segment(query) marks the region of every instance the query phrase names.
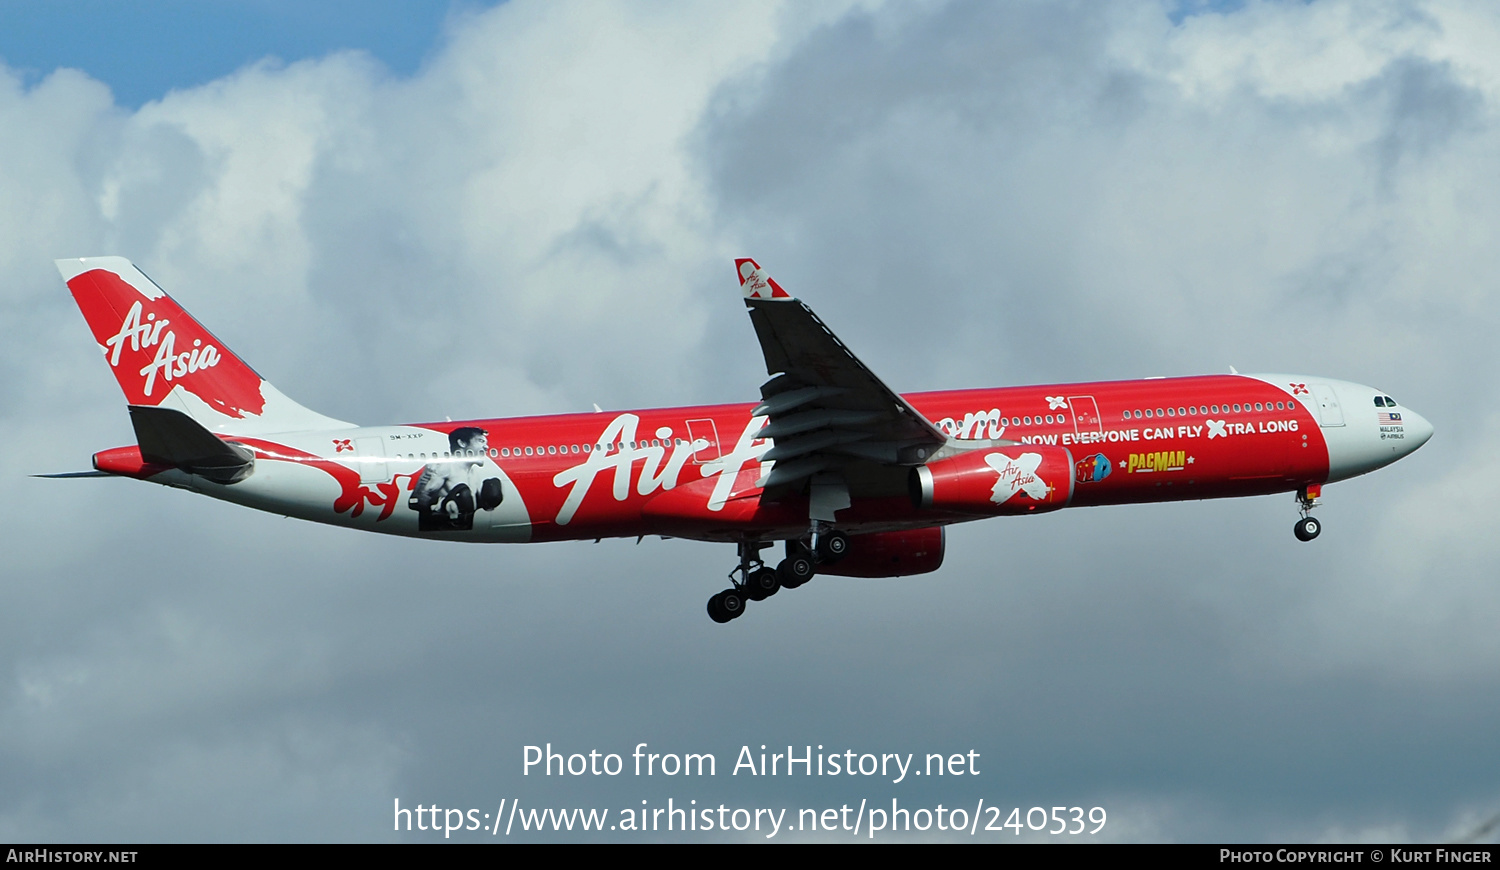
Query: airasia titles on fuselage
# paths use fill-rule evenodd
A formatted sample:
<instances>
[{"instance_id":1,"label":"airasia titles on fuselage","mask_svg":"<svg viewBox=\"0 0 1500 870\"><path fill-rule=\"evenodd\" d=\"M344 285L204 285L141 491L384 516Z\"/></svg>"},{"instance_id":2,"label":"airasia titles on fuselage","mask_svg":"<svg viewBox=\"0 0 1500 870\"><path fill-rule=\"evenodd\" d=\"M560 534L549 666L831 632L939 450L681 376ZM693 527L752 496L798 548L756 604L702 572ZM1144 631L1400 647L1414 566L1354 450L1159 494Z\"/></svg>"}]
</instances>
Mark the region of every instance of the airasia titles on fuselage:
<instances>
[{"instance_id":1,"label":"airasia titles on fuselage","mask_svg":"<svg viewBox=\"0 0 1500 870\"><path fill-rule=\"evenodd\" d=\"M431 461L461 462L447 454L447 433L466 427L486 430L485 454L463 460L501 473L525 516L510 516L508 533L491 536L481 522L470 532L447 534L455 538L553 540L638 534L646 519L657 533L729 541L747 532L795 535L806 526L806 497L762 504L757 483L773 465L759 460L774 443L756 436L765 422L740 405L471 421L339 431L324 443L272 445L247 439L259 457L316 466L342 487L333 516L311 518L415 535L410 512L397 508L416 485L418 472ZM1273 383L1246 376L1204 376L1191 378L908 394L911 404L953 437L1000 439L1044 450L1066 449L1075 468L1070 505L1076 506L1249 495L1282 491L1329 479L1329 452L1309 400ZM880 491L851 491L852 505L839 513L840 526L852 532L911 528L974 518L973 513L923 509L906 496L903 479L896 475ZM221 496L254 504L257 479L269 483L268 475L258 474L236 487L217 490ZM368 472L376 462L383 468L375 481ZM517 522L528 526L523 537L516 536Z\"/></svg>"}]
</instances>

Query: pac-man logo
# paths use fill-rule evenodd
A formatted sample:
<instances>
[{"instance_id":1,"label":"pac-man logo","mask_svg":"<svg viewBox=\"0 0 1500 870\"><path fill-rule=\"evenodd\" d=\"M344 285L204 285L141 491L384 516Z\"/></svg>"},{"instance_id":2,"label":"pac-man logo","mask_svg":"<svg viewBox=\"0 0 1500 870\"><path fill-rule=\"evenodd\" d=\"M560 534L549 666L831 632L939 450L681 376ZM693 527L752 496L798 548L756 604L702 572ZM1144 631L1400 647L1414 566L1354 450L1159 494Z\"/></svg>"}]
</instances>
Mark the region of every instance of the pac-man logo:
<instances>
[{"instance_id":1,"label":"pac-man logo","mask_svg":"<svg viewBox=\"0 0 1500 870\"><path fill-rule=\"evenodd\" d=\"M1129 454L1127 473L1178 471L1183 470L1192 460L1185 455L1185 451L1162 451L1158 452Z\"/></svg>"}]
</instances>

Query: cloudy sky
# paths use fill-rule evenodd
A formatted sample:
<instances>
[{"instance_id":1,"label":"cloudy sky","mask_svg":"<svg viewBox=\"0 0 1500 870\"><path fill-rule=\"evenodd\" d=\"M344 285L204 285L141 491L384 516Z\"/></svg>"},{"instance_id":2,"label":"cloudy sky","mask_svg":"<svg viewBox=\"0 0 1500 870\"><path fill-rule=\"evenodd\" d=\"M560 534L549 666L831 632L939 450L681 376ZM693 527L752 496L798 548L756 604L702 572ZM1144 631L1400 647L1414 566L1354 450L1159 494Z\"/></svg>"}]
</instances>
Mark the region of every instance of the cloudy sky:
<instances>
[{"instance_id":1,"label":"cloudy sky","mask_svg":"<svg viewBox=\"0 0 1500 870\"><path fill-rule=\"evenodd\" d=\"M0 840L434 840L392 831L394 803L454 808L704 806L816 809L846 805L1105 807L1107 840L1441 840L1467 837L1500 812L1500 538L1500 422L1493 331L1500 318L1500 13L1482 2L794 3L333 3L314 14L286 2L163 3L146 13L81 2L7 4L0 16L0 465L9 492L0 513ZM26 474L87 468L90 453L133 440L122 400L50 260L101 254L129 256L286 394L337 418L373 423L751 400L764 369L734 281L732 257L754 255L899 391L1239 371L1309 372L1378 386L1435 423L1432 443L1394 467L1326 489L1321 539L1297 543L1291 497L1070 511L952 528L941 572L902 580L820 579L718 627L703 612L735 558L729 547L659 540L488 547L396 540L288 520L129 480L32 480ZM979 776L910 779L729 776L741 745L884 753L978 753ZM714 752L716 778L522 776L523 746L548 743L565 752Z\"/></svg>"}]
</instances>

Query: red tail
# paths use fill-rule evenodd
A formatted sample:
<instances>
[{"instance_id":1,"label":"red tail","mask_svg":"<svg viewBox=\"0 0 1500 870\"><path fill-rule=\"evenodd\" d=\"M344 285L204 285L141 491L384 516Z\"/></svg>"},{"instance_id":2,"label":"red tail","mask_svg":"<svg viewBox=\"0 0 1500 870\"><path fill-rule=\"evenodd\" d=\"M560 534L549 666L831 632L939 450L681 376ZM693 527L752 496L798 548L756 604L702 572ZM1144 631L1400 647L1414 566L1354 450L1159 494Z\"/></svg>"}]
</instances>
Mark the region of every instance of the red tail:
<instances>
[{"instance_id":1,"label":"red tail","mask_svg":"<svg viewBox=\"0 0 1500 870\"><path fill-rule=\"evenodd\" d=\"M318 415L287 399L201 325L129 261L117 256L56 261L58 266L130 405L170 407L187 413L212 429L244 433L313 428L333 428L349 425Z\"/></svg>"}]
</instances>

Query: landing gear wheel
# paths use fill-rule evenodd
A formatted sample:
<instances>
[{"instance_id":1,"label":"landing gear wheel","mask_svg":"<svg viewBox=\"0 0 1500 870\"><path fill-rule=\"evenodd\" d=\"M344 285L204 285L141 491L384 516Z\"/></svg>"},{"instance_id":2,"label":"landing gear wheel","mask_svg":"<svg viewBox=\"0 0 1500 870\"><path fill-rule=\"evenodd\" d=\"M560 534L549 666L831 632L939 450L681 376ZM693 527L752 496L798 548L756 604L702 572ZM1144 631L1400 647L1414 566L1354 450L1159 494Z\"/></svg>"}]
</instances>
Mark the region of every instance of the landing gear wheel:
<instances>
[{"instance_id":1,"label":"landing gear wheel","mask_svg":"<svg viewBox=\"0 0 1500 870\"><path fill-rule=\"evenodd\" d=\"M819 563L832 565L842 559L849 552L850 544L848 536L842 532L834 530L819 536L817 547L817 554Z\"/></svg>"},{"instance_id":2,"label":"landing gear wheel","mask_svg":"<svg viewBox=\"0 0 1500 870\"><path fill-rule=\"evenodd\" d=\"M781 584L774 569L764 567L750 573L745 584L745 592L751 601L761 601L775 594L781 588Z\"/></svg>"},{"instance_id":3,"label":"landing gear wheel","mask_svg":"<svg viewBox=\"0 0 1500 870\"><path fill-rule=\"evenodd\" d=\"M733 617L722 607L721 593L710 597L707 604L707 610L708 614L713 621L721 624L729 622Z\"/></svg>"},{"instance_id":4,"label":"landing gear wheel","mask_svg":"<svg viewBox=\"0 0 1500 870\"><path fill-rule=\"evenodd\" d=\"M794 589L804 584L814 575L815 570L812 560L806 556L798 554L789 556L780 563L776 570L776 574L781 586L790 589Z\"/></svg>"},{"instance_id":5,"label":"landing gear wheel","mask_svg":"<svg viewBox=\"0 0 1500 870\"><path fill-rule=\"evenodd\" d=\"M1308 516L1299 520L1294 527L1294 533L1297 539L1304 542L1310 541L1318 537L1321 531L1321 522L1314 517Z\"/></svg>"},{"instance_id":6,"label":"landing gear wheel","mask_svg":"<svg viewBox=\"0 0 1500 870\"><path fill-rule=\"evenodd\" d=\"M736 589L727 589L711 597L708 603L708 613L711 619L718 623L725 623L743 614L746 599L743 593Z\"/></svg>"}]
</instances>

